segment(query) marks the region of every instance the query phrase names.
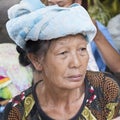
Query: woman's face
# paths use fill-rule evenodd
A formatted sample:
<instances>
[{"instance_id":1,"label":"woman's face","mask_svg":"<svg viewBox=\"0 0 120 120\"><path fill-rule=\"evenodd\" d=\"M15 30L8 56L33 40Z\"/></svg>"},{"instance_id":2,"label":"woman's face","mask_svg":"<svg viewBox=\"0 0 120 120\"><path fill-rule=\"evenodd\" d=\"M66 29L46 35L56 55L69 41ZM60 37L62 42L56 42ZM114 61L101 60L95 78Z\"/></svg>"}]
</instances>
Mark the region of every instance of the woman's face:
<instances>
[{"instance_id":1,"label":"woman's face","mask_svg":"<svg viewBox=\"0 0 120 120\"><path fill-rule=\"evenodd\" d=\"M71 89L79 87L84 83L84 79L89 58L87 50L87 43L85 39L82 35L76 35L72 36L69 36L52 41L47 53L42 63L42 75L43 79L47 84L45 85L49 85L51 87L55 87L65 89Z\"/></svg>"}]
</instances>

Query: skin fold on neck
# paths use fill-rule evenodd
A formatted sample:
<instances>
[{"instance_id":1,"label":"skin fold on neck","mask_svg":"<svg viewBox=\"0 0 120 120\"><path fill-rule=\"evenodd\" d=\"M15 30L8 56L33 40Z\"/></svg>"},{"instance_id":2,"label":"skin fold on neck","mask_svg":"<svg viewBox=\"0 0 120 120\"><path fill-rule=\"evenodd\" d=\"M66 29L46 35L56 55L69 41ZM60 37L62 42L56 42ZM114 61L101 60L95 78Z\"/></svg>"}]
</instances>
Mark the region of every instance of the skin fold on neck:
<instances>
[{"instance_id":1,"label":"skin fold on neck","mask_svg":"<svg viewBox=\"0 0 120 120\"><path fill-rule=\"evenodd\" d=\"M39 103L42 109L46 114L52 118L53 118L54 115L54 119L60 120L59 119L59 118L63 120L69 119L75 116L79 110L83 102L85 94L85 91L84 84L82 88L78 88L74 90L66 90L66 93L65 90L61 90L60 92L60 90L50 89L49 90L44 87L44 83L42 82L43 83L39 83L36 89L36 92L38 97ZM40 97L41 96L43 97Z\"/></svg>"}]
</instances>

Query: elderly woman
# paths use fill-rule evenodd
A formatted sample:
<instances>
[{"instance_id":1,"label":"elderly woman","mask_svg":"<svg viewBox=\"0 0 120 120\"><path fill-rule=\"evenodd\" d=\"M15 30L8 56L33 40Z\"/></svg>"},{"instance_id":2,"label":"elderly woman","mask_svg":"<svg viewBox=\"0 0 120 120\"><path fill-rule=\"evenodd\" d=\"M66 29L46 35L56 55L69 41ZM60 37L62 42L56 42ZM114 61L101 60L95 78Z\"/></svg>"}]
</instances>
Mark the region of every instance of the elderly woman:
<instances>
[{"instance_id":1,"label":"elderly woman","mask_svg":"<svg viewBox=\"0 0 120 120\"><path fill-rule=\"evenodd\" d=\"M11 38L17 45L17 49L20 54L20 64L25 65L31 64L32 68L40 74L40 79L30 88L19 95L12 99L10 103L6 106L5 111L4 119L7 120L80 120L78 119L87 120L110 120L114 118L119 115L120 96L119 92L119 88L116 82L112 78L109 74L98 72L86 71L89 58L87 50L87 43L93 39L96 34L96 29L91 20L88 14L84 8L77 4L67 8L58 7L57 5L48 7L44 6L39 0L23 0L18 4L9 9L9 17L10 19L7 23L7 29L9 34ZM70 22L74 20L74 24Z\"/></svg>"}]
</instances>

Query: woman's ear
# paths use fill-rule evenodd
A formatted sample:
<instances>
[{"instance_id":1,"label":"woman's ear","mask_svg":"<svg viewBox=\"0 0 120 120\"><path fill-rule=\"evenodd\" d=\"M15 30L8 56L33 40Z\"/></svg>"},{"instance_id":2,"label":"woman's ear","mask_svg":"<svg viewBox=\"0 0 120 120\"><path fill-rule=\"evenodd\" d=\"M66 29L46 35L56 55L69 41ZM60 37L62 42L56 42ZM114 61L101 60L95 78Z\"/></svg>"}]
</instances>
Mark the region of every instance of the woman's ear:
<instances>
[{"instance_id":1,"label":"woman's ear","mask_svg":"<svg viewBox=\"0 0 120 120\"><path fill-rule=\"evenodd\" d=\"M27 55L29 59L37 71L41 71L42 69L42 63L41 65L42 62L38 56L34 54L30 53L27 54L29 55Z\"/></svg>"}]
</instances>

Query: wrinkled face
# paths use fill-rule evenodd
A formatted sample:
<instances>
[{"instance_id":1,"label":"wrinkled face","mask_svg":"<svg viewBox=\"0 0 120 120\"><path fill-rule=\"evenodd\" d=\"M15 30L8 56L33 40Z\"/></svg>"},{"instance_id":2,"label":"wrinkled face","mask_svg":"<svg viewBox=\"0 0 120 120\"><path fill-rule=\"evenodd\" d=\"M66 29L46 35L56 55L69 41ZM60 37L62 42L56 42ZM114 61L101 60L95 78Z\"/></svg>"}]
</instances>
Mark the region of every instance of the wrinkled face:
<instances>
[{"instance_id":1,"label":"wrinkled face","mask_svg":"<svg viewBox=\"0 0 120 120\"><path fill-rule=\"evenodd\" d=\"M87 43L85 39L82 35L76 35L72 36L69 36L52 41L52 42L44 59L42 65L42 73L43 79L49 86L54 87L65 89L71 89L79 87L84 83L84 79L87 67L89 56L88 57L87 47Z\"/></svg>"},{"instance_id":2,"label":"wrinkled face","mask_svg":"<svg viewBox=\"0 0 120 120\"><path fill-rule=\"evenodd\" d=\"M73 0L48 0L48 5L56 5L56 4L60 6L61 7L66 7L70 6L73 2Z\"/></svg>"}]
</instances>

